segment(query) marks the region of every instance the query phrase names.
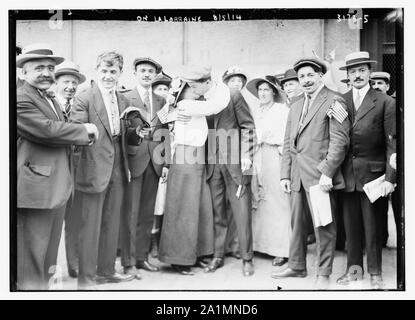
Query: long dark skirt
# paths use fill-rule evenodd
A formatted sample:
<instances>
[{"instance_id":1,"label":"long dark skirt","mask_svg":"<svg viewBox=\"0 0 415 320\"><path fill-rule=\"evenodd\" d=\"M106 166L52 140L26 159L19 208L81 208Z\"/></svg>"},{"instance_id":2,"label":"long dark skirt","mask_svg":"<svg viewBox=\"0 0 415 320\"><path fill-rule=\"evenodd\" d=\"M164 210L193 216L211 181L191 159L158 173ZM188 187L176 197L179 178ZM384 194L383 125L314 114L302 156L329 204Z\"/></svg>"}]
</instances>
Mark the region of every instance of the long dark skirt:
<instances>
[{"instance_id":1,"label":"long dark skirt","mask_svg":"<svg viewBox=\"0 0 415 320\"><path fill-rule=\"evenodd\" d=\"M212 203L209 186L206 181L206 173L204 161L204 147L194 147L177 145L173 163L170 167L167 185L166 205L160 242L159 255L159 260L166 263L188 266L191 266L195 264L197 257L213 254L214 233ZM185 154L197 153L197 159L183 159L184 152Z\"/></svg>"}]
</instances>

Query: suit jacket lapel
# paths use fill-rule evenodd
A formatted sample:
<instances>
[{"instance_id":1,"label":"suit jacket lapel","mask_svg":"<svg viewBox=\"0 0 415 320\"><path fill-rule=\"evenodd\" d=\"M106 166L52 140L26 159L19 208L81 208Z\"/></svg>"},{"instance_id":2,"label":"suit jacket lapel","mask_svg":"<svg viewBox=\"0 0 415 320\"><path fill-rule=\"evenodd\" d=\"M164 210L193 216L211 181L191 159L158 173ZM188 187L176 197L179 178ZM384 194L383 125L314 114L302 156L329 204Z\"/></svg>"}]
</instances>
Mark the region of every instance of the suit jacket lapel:
<instances>
[{"instance_id":1,"label":"suit jacket lapel","mask_svg":"<svg viewBox=\"0 0 415 320\"><path fill-rule=\"evenodd\" d=\"M93 88L93 97L94 103L92 104L98 116L106 130L109 136L112 137L111 129L110 126L108 116L102 94L99 88L95 85Z\"/></svg>"},{"instance_id":2,"label":"suit jacket lapel","mask_svg":"<svg viewBox=\"0 0 415 320\"><path fill-rule=\"evenodd\" d=\"M318 94L315 100L311 106L310 105L310 109L305 118L304 123L299 133L301 133L304 129L310 122L321 107L326 100L327 98L327 90L324 86Z\"/></svg>"},{"instance_id":3,"label":"suit jacket lapel","mask_svg":"<svg viewBox=\"0 0 415 320\"><path fill-rule=\"evenodd\" d=\"M25 82L24 84L25 88L36 101L36 106L50 119L58 120L63 120L63 117L60 119L53 110L46 98L43 98L37 89L29 84L29 83ZM55 99L51 99L54 104L57 113L59 114L60 107L56 108L57 104L53 101Z\"/></svg>"},{"instance_id":4,"label":"suit jacket lapel","mask_svg":"<svg viewBox=\"0 0 415 320\"><path fill-rule=\"evenodd\" d=\"M293 103L298 104L302 107L300 107L296 108L296 113L293 114L293 120L295 121L294 123L296 124L295 131L298 135L300 127L299 129L299 127L301 118L302 110L304 106L305 100L305 96L303 94L303 97ZM292 104L291 108L293 106Z\"/></svg>"},{"instance_id":5,"label":"suit jacket lapel","mask_svg":"<svg viewBox=\"0 0 415 320\"><path fill-rule=\"evenodd\" d=\"M353 128L355 126L357 122L361 120L369 111L375 107L376 98L375 91L374 89L370 88L363 100L360 106L355 115L355 119L353 124Z\"/></svg>"}]
</instances>

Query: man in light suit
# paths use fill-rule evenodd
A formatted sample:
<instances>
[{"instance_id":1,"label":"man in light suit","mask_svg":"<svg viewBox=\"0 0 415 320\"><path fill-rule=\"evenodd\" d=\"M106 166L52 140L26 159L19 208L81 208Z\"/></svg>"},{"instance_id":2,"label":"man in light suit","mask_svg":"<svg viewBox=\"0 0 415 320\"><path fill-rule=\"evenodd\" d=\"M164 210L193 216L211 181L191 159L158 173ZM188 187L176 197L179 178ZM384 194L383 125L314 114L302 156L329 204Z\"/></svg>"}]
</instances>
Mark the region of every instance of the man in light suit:
<instances>
[{"instance_id":1,"label":"man in light suit","mask_svg":"<svg viewBox=\"0 0 415 320\"><path fill-rule=\"evenodd\" d=\"M58 66L55 71L56 85L56 98L60 106L65 118L69 118L73 104L75 95L79 84L85 82L86 78L79 70L79 66L71 61L65 61ZM82 221L81 208L79 207L78 192L75 192L73 199L68 202L65 214L65 248L67 261L68 273L70 277L76 278L78 273L78 256L79 230L81 229ZM78 161L74 158L74 164L76 165ZM76 167L74 167L74 171L76 171Z\"/></svg>"},{"instance_id":2,"label":"man in light suit","mask_svg":"<svg viewBox=\"0 0 415 320\"><path fill-rule=\"evenodd\" d=\"M324 226L316 226L313 218L314 233L316 237L317 257L318 266L316 288L322 290L328 287L334 256L336 241L336 229L335 216L336 198L335 191L344 188L345 184L340 170L340 166L344 159L349 143L349 120L344 106L339 103L335 103L336 93L326 87L322 81L322 77L326 70L325 64L314 58L304 58L296 62L294 69L297 73L301 85L305 93L303 97L292 104L287 122L281 168L281 186L284 191L291 194L292 229L292 236L290 244L288 268L280 272L273 272L271 276L275 278L298 277L306 277L307 229L307 221L312 210L309 191L312 186L319 185L323 192L329 192L332 215L332 222Z\"/></svg>"},{"instance_id":3,"label":"man in light suit","mask_svg":"<svg viewBox=\"0 0 415 320\"><path fill-rule=\"evenodd\" d=\"M151 84L155 78L162 70L162 66L151 58L136 58L133 64L138 85L125 93L130 105L139 109L142 117L150 126L142 128L138 133L142 140L140 146L128 146L128 161L131 172L131 181L126 192L121 220L121 259L124 273L140 278L140 274L137 269L142 269L152 272L157 272L160 268L148 262L148 256L151 246L151 235L154 219L154 210L159 180L160 176L167 177L168 168L165 159L170 159L169 137L168 124L162 125L156 114L165 104L165 99L152 92Z\"/></svg>"},{"instance_id":4,"label":"man in light suit","mask_svg":"<svg viewBox=\"0 0 415 320\"><path fill-rule=\"evenodd\" d=\"M197 67L189 67L182 77L189 85L195 94L203 97L208 101L213 99L224 90L228 94L222 96L229 101L226 107L220 112L208 118L209 135L208 140L208 152L207 177L211 192L214 215L215 247L214 257L206 268L204 272L213 272L224 265L225 245L228 226L226 207L226 198L228 197L236 224L241 256L243 260L243 276L250 276L254 274L253 257L251 208L250 176L243 174L252 167L255 125L249 107L240 92L236 90L232 91L223 84L217 84L211 80L211 68Z\"/></svg>"},{"instance_id":5,"label":"man in light suit","mask_svg":"<svg viewBox=\"0 0 415 320\"><path fill-rule=\"evenodd\" d=\"M394 137L396 133L396 105L394 99L370 87L369 83L371 66L375 61L371 60L368 52L363 51L350 54L346 57L346 65L339 69L346 70L353 89L343 95L348 107L352 122L350 137L351 144L342 167L346 185L342 198L347 246L347 269L345 274L337 280L339 284L346 285L355 280L359 280L355 273L363 274L363 236L365 239L368 270L369 271L372 289L379 289L383 287L382 272L382 219L379 215L387 205L387 196L394 190L395 172L389 163L390 156L394 153L396 149ZM363 189L365 184L385 175L385 179L380 186L383 197L381 197L372 204Z\"/></svg>"},{"instance_id":6,"label":"man in light suit","mask_svg":"<svg viewBox=\"0 0 415 320\"><path fill-rule=\"evenodd\" d=\"M77 96L71 114L71 121L82 123L90 121L96 125L101 136L91 148L79 148L79 161L76 173L76 188L79 192L79 198L83 221L83 225L80 234L78 289L94 289L96 284L107 283L111 282L115 283L133 280L134 277L115 272L115 264L118 239L121 207L125 189L130 177L127 160L126 128L124 122L120 120L120 116L128 103L122 95L116 91L117 82L123 67L123 57L115 52L105 52L98 56L96 67L97 73L97 80L96 85Z\"/></svg>"},{"instance_id":7,"label":"man in light suit","mask_svg":"<svg viewBox=\"0 0 415 320\"><path fill-rule=\"evenodd\" d=\"M59 64L65 59L54 55L50 47L44 44L34 44L25 48L22 55L17 56L16 67L23 68L24 82L17 90L17 244L17 290L47 290L49 277L55 272L52 267L56 265L58 250L66 204L73 190L72 165L72 144L86 146L92 143L94 139L99 137L96 126L90 123L80 124L72 124L66 122L58 103L47 91L55 81L54 72L55 65Z\"/></svg>"}]
</instances>

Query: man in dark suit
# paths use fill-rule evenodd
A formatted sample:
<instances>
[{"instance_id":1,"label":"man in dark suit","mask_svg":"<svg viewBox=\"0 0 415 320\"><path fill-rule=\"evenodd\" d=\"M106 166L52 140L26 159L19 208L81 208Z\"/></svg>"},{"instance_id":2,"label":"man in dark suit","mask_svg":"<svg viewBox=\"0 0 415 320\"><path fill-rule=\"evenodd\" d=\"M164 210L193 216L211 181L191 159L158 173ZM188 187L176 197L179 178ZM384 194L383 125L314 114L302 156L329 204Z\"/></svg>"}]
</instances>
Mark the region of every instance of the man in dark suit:
<instances>
[{"instance_id":1,"label":"man in dark suit","mask_svg":"<svg viewBox=\"0 0 415 320\"><path fill-rule=\"evenodd\" d=\"M150 126L142 128L138 133L142 140L140 146L128 146L128 161L131 172L131 182L128 186L124 202L123 212L121 220L121 259L125 274L129 274L141 278L137 268L153 272L157 272L160 268L148 262L148 256L151 244L151 235L154 219L154 210L159 180L160 176L167 177L168 170L165 159L170 159L168 125L161 125L156 113L165 105L165 99L152 92L151 84L155 78L162 70L162 66L151 58L137 58L134 62L135 75L137 80L137 86L125 93L130 105L139 109L142 117ZM168 148L160 148L159 144Z\"/></svg>"},{"instance_id":2,"label":"man in dark suit","mask_svg":"<svg viewBox=\"0 0 415 320\"><path fill-rule=\"evenodd\" d=\"M54 273L53 267L56 263L66 204L73 189L71 144L88 146L94 139L99 137L96 126L90 123L80 124L72 124L66 122L58 103L47 91L55 81L54 72L55 65L61 63L64 59L54 55L51 49L39 44L34 44L25 48L22 55L18 56L16 62L17 67L22 68L25 81L17 91L17 131L18 135L17 144L17 289L22 290L47 290L49 277Z\"/></svg>"},{"instance_id":3,"label":"man in dark suit","mask_svg":"<svg viewBox=\"0 0 415 320\"><path fill-rule=\"evenodd\" d=\"M317 261L318 266L316 288L322 290L327 289L329 284L329 277L332 272L332 267L336 242L336 224L335 220L336 204L336 190L344 188L345 184L340 170L340 166L344 159L349 143L349 121L345 107L335 100L337 94L325 86L322 81L322 76L327 70L324 63L314 58L306 58L298 60L294 66L305 94L302 98L294 102L291 106L287 122L281 168L281 186L284 191L291 194L292 230L292 236L290 244L288 268L280 272L273 272L271 276L275 278L298 277L306 277L307 230L307 220L310 220L309 214L313 212L310 197L310 187L318 185L322 191L329 193L332 216L332 222L320 226L312 219L316 239Z\"/></svg>"},{"instance_id":4,"label":"man in dark suit","mask_svg":"<svg viewBox=\"0 0 415 320\"><path fill-rule=\"evenodd\" d=\"M376 62L371 60L368 52L356 52L346 56L346 65L340 69L347 70L348 77L353 88L343 96L348 106L352 122L350 133L351 144L342 168L346 184L342 197L347 246L347 271L337 282L346 285L359 278L354 272L361 270L363 275L363 236L365 240L368 270L371 277L371 287L377 290L383 286L382 273L382 237L381 228L382 220L379 214L387 204L387 196L394 190L395 174L389 163L390 156L395 152L395 143L393 138L395 134L396 124L395 103L394 99L371 88L369 84L371 65ZM365 184L382 176L385 175L385 179L380 186L383 196L372 204L363 189Z\"/></svg>"},{"instance_id":5,"label":"man in dark suit","mask_svg":"<svg viewBox=\"0 0 415 320\"><path fill-rule=\"evenodd\" d=\"M85 82L86 78L79 70L79 66L71 61L66 61L57 67L55 71L56 85L56 98L60 106L65 118L69 118L73 104L75 95L79 84ZM65 214L65 248L67 261L68 273L70 277L76 278L78 273L78 258L79 230L81 229L82 221L81 208L79 207L78 192L75 192L73 199L68 202ZM77 164L77 159L74 159L74 164ZM76 171L76 167L74 167L74 172Z\"/></svg>"},{"instance_id":6,"label":"man in dark suit","mask_svg":"<svg viewBox=\"0 0 415 320\"><path fill-rule=\"evenodd\" d=\"M115 90L118 79L121 74L123 66L123 57L115 52L105 52L97 58L97 80L96 85L77 96L71 114L72 121L83 123L90 121L96 125L101 136L91 148L79 148L79 161L76 173L76 188L80 194L79 199L83 220L83 224L80 235L78 289L93 289L96 283L120 282L133 280L134 277L115 272L115 264L118 239L121 207L126 186L130 178L130 174L127 163L125 134L126 130L124 122L120 120L120 115L128 103L125 98Z\"/></svg>"},{"instance_id":7,"label":"man in dark suit","mask_svg":"<svg viewBox=\"0 0 415 320\"><path fill-rule=\"evenodd\" d=\"M224 265L225 245L228 223L226 211L226 195L227 195L233 212L237 228L241 256L243 260L243 276L251 276L254 272L253 259L251 209L250 176L243 174L251 168L254 142L254 121L250 112L249 107L239 91L231 91L223 83L217 84L211 80L210 68L190 67L183 76L183 80L187 82L195 94L203 97L208 101L216 99L224 91L223 98L229 101L226 107L220 112L208 118L209 134L208 138L207 177L211 192L214 215L215 245L214 257L206 268L204 272L213 272Z\"/></svg>"}]
</instances>

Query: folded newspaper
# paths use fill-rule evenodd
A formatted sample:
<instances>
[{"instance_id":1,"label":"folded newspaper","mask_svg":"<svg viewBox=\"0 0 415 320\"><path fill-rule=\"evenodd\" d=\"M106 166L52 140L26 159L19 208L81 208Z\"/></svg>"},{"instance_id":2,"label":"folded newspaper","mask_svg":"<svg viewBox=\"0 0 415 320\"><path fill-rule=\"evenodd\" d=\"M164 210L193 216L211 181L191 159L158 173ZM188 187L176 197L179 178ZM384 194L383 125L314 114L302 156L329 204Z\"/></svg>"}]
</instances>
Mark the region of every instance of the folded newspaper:
<instances>
[{"instance_id":1,"label":"folded newspaper","mask_svg":"<svg viewBox=\"0 0 415 320\"><path fill-rule=\"evenodd\" d=\"M310 200L312 207L311 209L313 217L315 227L325 226L329 224L333 221L332 218L332 213L331 208L330 197L329 193L321 190L320 185L315 185L310 187Z\"/></svg>"},{"instance_id":2,"label":"folded newspaper","mask_svg":"<svg viewBox=\"0 0 415 320\"><path fill-rule=\"evenodd\" d=\"M363 187L363 189L365 192L371 203L373 203L378 199L383 196L383 192L381 186L382 184L385 180L385 175L382 175L382 176L365 184Z\"/></svg>"}]
</instances>

